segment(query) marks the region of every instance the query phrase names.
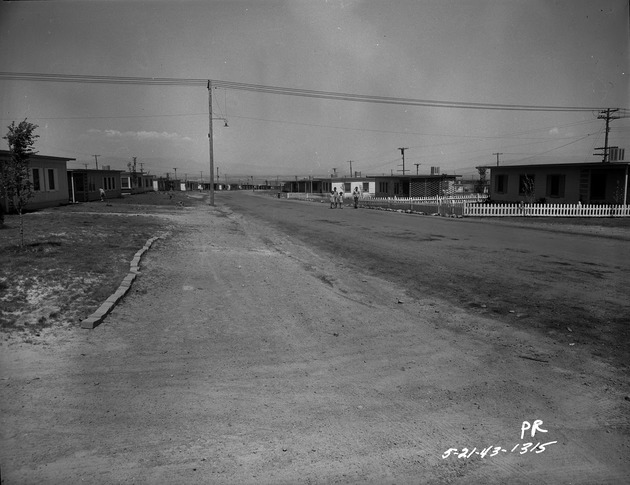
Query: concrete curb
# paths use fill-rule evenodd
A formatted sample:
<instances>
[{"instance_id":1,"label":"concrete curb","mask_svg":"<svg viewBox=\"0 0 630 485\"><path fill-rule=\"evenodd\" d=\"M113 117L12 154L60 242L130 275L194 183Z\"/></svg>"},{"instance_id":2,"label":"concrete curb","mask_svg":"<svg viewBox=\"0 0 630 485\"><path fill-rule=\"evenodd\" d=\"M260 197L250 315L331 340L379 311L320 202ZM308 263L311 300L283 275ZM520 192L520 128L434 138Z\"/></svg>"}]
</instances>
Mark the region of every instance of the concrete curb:
<instances>
[{"instance_id":1,"label":"concrete curb","mask_svg":"<svg viewBox=\"0 0 630 485\"><path fill-rule=\"evenodd\" d=\"M136 252L130 264L130 272L125 277L115 292L92 314L81 322L81 327L87 329L92 329L99 325L112 310L115 306L127 293L140 271L139 267L141 258L144 253L149 250L155 241L164 237L162 234L148 239L144 246Z\"/></svg>"}]
</instances>

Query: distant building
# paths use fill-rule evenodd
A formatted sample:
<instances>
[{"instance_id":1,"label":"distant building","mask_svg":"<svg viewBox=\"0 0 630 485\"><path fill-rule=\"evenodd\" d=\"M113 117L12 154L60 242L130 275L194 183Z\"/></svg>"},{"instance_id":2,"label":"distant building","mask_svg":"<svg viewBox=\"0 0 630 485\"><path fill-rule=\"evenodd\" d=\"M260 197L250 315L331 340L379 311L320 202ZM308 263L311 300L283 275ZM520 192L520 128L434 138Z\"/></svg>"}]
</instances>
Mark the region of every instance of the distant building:
<instances>
[{"instance_id":1,"label":"distant building","mask_svg":"<svg viewBox=\"0 0 630 485\"><path fill-rule=\"evenodd\" d=\"M491 171L490 186L490 197L493 201L510 203L521 202L544 202L554 204L575 204L579 202L586 204L627 204L627 194L630 187L628 180L628 162L601 163L591 162L587 163L553 164L545 165L519 165L491 166L485 167Z\"/></svg>"},{"instance_id":2,"label":"distant building","mask_svg":"<svg viewBox=\"0 0 630 485\"><path fill-rule=\"evenodd\" d=\"M30 178L32 185L34 195L28 202L27 209L38 209L68 204L67 162L76 160L72 158L58 157L37 154L30 156L29 163ZM11 152L7 150L0 150L0 163L9 161L11 157ZM3 205L9 212L12 207L12 201L4 200Z\"/></svg>"},{"instance_id":3,"label":"distant building","mask_svg":"<svg viewBox=\"0 0 630 485\"><path fill-rule=\"evenodd\" d=\"M149 192L155 190L154 185L155 176L139 172L127 172L129 171L120 173L121 181L121 190L122 194L133 194Z\"/></svg>"},{"instance_id":4,"label":"distant building","mask_svg":"<svg viewBox=\"0 0 630 485\"><path fill-rule=\"evenodd\" d=\"M333 179L332 186L332 191L336 188L338 192L342 189L344 196L350 198L357 187L361 196L361 197L374 196L376 185L374 178L356 178L348 177L350 178Z\"/></svg>"},{"instance_id":5,"label":"distant building","mask_svg":"<svg viewBox=\"0 0 630 485\"><path fill-rule=\"evenodd\" d=\"M435 174L435 175L382 176L375 176L375 197L412 197L416 198L431 197L441 197L455 194L455 182L460 175Z\"/></svg>"},{"instance_id":6,"label":"distant building","mask_svg":"<svg viewBox=\"0 0 630 485\"><path fill-rule=\"evenodd\" d=\"M350 192L354 191L354 187L358 187L361 193L365 195L374 195L374 179L363 177L310 177L297 180L289 180L281 182L282 192L297 193L307 193L324 195L329 193L336 188L338 190L343 190L346 195L350 196Z\"/></svg>"},{"instance_id":7,"label":"distant building","mask_svg":"<svg viewBox=\"0 0 630 485\"><path fill-rule=\"evenodd\" d=\"M344 177L310 178L298 180L283 181L283 192L300 193L327 194L334 189L341 190L348 196L357 187L363 196L380 197L438 197L455 194L455 181L462 175L439 175L387 176L379 176L369 175L365 177Z\"/></svg>"}]
</instances>

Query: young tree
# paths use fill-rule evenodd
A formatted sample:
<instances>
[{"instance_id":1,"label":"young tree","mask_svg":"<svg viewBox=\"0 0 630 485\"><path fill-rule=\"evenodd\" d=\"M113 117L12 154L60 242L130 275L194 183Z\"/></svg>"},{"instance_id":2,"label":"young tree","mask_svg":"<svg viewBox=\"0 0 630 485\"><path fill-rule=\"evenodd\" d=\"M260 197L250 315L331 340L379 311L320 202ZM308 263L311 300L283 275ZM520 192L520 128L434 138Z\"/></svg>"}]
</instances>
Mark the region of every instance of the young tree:
<instances>
[{"instance_id":1,"label":"young tree","mask_svg":"<svg viewBox=\"0 0 630 485\"><path fill-rule=\"evenodd\" d=\"M477 193L481 194L485 192L487 185L486 173L487 171L486 167L478 166L476 168L479 174L479 179L475 184L474 190L476 194Z\"/></svg>"},{"instance_id":2,"label":"young tree","mask_svg":"<svg viewBox=\"0 0 630 485\"><path fill-rule=\"evenodd\" d=\"M9 131L3 138L9 143L10 159L0 162L0 198L7 198L10 204L14 206L20 218L20 246L24 247L23 211L29 200L34 194L29 172L29 158L36 153L33 149L35 141L39 136L34 134L34 130L39 127L25 120L16 125L15 121L8 127Z\"/></svg>"}]
</instances>

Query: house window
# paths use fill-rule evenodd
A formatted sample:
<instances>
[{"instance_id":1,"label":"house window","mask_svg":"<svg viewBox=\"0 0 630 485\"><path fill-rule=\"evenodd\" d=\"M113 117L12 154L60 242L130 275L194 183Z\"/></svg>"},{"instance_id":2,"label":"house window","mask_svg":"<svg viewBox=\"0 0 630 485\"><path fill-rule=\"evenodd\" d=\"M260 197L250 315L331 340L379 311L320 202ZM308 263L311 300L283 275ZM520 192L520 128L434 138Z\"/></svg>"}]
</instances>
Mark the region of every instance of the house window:
<instances>
[{"instance_id":1,"label":"house window","mask_svg":"<svg viewBox=\"0 0 630 485\"><path fill-rule=\"evenodd\" d=\"M129 187L129 177L122 177L121 180L121 187L124 189L128 189Z\"/></svg>"},{"instance_id":2,"label":"house window","mask_svg":"<svg viewBox=\"0 0 630 485\"><path fill-rule=\"evenodd\" d=\"M496 192L502 194L507 193L507 186L508 188L507 182L508 176L504 174L500 175L496 175Z\"/></svg>"},{"instance_id":3,"label":"house window","mask_svg":"<svg viewBox=\"0 0 630 485\"><path fill-rule=\"evenodd\" d=\"M55 169L47 169L48 179L48 190L53 191L57 190L56 189L56 185L55 184L56 180L55 173Z\"/></svg>"},{"instance_id":4,"label":"house window","mask_svg":"<svg viewBox=\"0 0 630 485\"><path fill-rule=\"evenodd\" d=\"M388 182L379 182L379 192L389 193L388 192Z\"/></svg>"},{"instance_id":5,"label":"house window","mask_svg":"<svg viewBox=\"0 0 630 485\"><path fill-rule=\"evenodd\" d=\"M547 175L547 188L546 195L550 197L564 197L565 189L565 175Z\"/></svg>"},{"instance_id":6,"label":"house window","mask_svg":"<svg viewBox=\"0 0 630 485\"><path fill-rule=\"evenodd\" d=\"M92 192L96 191L96 187L95 180L93 176L89 176L88 183L88 189L91 193Z\"/></svg>"},{"instance_id":7,"label":"house window","mask_svg":"<svg viewBox=\"0 0 630 485\"><path fill-rule=\"evenodd\" d=\"M590 199L598 199L602 200L606 198L606 173L591 173L591 188Z\"/></svg>"},{"instance_id":8,"label":"house window","mask_svg":"<svg viewBox=\"0 0 630 485\"><path fill-rule=\"evenodd\" d=\"M36 191L41 191L40 170L41 169L35 168L32 169L33 185L33 190Z\"/></svg>"},{"instance_id":9,"label":"house window","mask_svg":"<svg viewBox=\"0 0 630 485\"><path fill-rule=\"evenodd\" d=\"M365 192L369 192L369 182L364 182L363 185L363 191Z\"/></svg>"},{"instance_id":10,"label":"house window","mask_svg":"<svg viewBox=\"0 0 630 485\"><path fill-rule=\"evenodd\" d=\"M530 196L534 195L535 185L535 175L531 174L519 175L519 195Z\"/></svg>"},{"instance_id":11,"label":"house window","mask_svg":"<svg viewBox=\"0 0 630 485\"><path fill-rule=\"evenodd\" d=\"M399 194L400 192L400 183L394 183L394 194Z\"/></svg>"},{"instance_id":12,"label":"house window","mask_svg":"<svg viewBox=\"0 0 630 485\"><path fill-rule=\"evenodd\" d=\"M103 188L106 190L114 190L115 188L115 178L113 177L103 177Z\"/></svg>"},{"instance_id":13,"label":"house window","mask_svg":"<svg viewBox=\"0 0 630 485\"><path fill-rule=\"evenodd\" d=\"M346 182L345 184L344 182L344 191L345 193L349 193L351 190L351 184L350 182Z\"/></svg>"}]
</instances>

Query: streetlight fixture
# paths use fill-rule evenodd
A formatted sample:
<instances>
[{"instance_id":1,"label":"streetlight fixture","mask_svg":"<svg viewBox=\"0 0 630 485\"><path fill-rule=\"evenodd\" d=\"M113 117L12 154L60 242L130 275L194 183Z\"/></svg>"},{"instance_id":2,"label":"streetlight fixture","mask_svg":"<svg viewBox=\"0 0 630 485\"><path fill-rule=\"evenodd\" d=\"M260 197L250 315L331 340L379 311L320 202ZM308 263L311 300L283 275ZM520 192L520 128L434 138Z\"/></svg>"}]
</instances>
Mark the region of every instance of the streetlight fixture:
<instances>
[{"instance_id":1,"label":"streetlight fixture","mask_svg":"<svg viewBox=\"0 0 630 485\"><path fill-rule=\"evenodd\" d=\"M207 84L208 94L209 118L209 130L208 134L209 142L209 154L210 176L210 206L215 206L214 197L214 163L213 140L213 119L224 120L224 127L228 127L228 123L226 118L212 118L212 87L211 82L209 79Z\"/></svg>"}]
</instances>

